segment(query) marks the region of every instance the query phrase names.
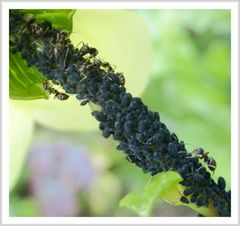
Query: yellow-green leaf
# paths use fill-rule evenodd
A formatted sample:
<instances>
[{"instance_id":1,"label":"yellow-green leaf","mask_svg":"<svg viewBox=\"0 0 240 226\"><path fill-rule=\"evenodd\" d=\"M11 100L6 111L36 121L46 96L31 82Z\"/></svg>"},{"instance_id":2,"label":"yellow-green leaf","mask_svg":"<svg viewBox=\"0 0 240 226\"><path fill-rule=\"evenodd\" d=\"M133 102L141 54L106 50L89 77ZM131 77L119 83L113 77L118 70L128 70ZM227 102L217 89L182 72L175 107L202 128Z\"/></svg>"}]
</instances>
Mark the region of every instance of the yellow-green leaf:
<instances>
[{"instance_id":1,"label":"yellow-green leaf","mask_svg":"<svg viewBox=\"0 0 240 226\"><path fill-rule=\"evenodd\" d=\"M130 193L122 199L120 203L120 207L127 207L133 210L141 216L150 216L154 203L159 199L163 201L167 202L173 205L184 205L189 207L193 209L199 213L205 216L217 216L216 210L212 208L211 203L209 208L203 207L198 207L192 203L188 204L185 204L180 201L183 191L183 187L179 183L183 179L177 172L171 171L166 172L162 172L151 178L144 188L134 192Z\"/></svg>"},{"instance_id":2,"label":"yellow-green leaf","mask_svg":"<svg viewBox=\"0 0 240 226\"><path fill-rule=\"evenodd\" d=\"M13 99L30 100L42 98L47 98L48 96L42 85L44 78L42 74L35 68L31 67L27 67L25 60L22 59L19 53L14 54L10 53L10 69L9 74L10 72L9 82L10 98Z\"/></svg>"}]
</instances>

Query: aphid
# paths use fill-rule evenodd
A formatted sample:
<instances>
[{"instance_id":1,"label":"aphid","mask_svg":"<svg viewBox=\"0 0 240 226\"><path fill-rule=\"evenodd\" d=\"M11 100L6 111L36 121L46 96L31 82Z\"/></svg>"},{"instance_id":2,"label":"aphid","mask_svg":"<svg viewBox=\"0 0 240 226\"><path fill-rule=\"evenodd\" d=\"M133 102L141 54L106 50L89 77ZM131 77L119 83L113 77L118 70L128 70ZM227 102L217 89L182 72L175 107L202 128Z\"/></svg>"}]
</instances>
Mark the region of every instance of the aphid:
<instances>
[{"instance_id":1,"label":"aphid","mask_svg":"<svg viewBox=\"0 0 240 226\"><path fill-rule=\"evenodd\" d=\"M219 177L218 180L218 186L220 190L225 190L226 184L226 183L223 177Z\"/></svg>"},{"instance_id":2,"label":"aphid","mask_svg":"<svg viewBox=\"0 0 240 226\"><path fill-rule=\"evenodd\" d=\"M79 104L82 106L87 105L85 104L89 103L89 100L84 100Z\"/></svg>"},{"instance_id":3,"label":"aphid","mask_svg":"<svg viewBox=\"0 0 240 226\"><path fill-rule=\"evenodd\" d=\"M208 201L206 199L200 198L195 201L197 202L195 202L198 207L204 206L208 207Z\"/></svg>"},{"instance_id":4,"label":"aphid","mask_svg":"<svg viewBox=\"0 0 240 226\"><path fill-rule=\"evenodd\" d=\"M134 129L134 127L132 121L128 121L124 123L124 131L127 133L131 133Z\"/></svg>"},{"instance_id":5,"label":"aphid","mask_svg":"<svg viewBox=\"0 0 240 226\"><path fill-rule=\"evenodd\" d=\"M204 180L204 176L202 174L196 173L192 173L185 176L191 176L193 180L194 181L198 183L202 183Z\"/></svg>"},{"instance_id":6,"label":"aphid","mask_svg":"<svg viewBox=\"0 0 240 226\"><path fill-rule=\"evenodd\" d=\"M126 107L131 103L131 98L130 94L125 94L123 98L122 99L122 105Z\"/></svg>"},{"instance_id":7,"label":"aphid","mask_svg":"<svg viewBox=\"0 0 240 226\"><path fill-rule=\"evenodd\" d=\"M100 122L99 127L100 130L104 130L106 126L107 125L103 122Z\"/></svg>"},{"instance_id":8,"label":"aphid","mask_svg":"<svg viewBox=\"0 0 240 226\"><path fill-rule=\"evenodd\" d=\"M186 196L187 196L193 193L193 191L190 187L189 189L184 190L183 194Z\"/></svg>"},{"instance_id":9,"label":"aphid","mask_svg":"<svg viewBox=\"0 0 240 226\"><path fill-rule=\"evenodd\" d=\"M46 80L43 84L43 88L47 90L50 94L54 94L55 95L54 98L56 98L60 100L67 100L69 97L70 96L64 93L59 92L59 91L52 87L52 85L50 85L50 83Z\"/></svg>"},{"instance_id":10,"label":"aphid","mask_svg":"<svg viewBox=\"0 0 240 226\"><path fill-rule=\"evenodd\" d=\"M196 199L196 196L191 196L190 201L191 203L195 203Z\"/></svg>"},{"instance_id":11,"label":"aphid","mask_svg":"<svg viewBox=\"0 0 240 226\"><path fill-rule=\"evenodd\" d=\"M176 134L174 133L172 133L171 136L172 140L174 140L178 141L178 138Z\"/></svg>"},{"instance_id":12,"label":"aphid","mask_svg":"<svg viewBox=\"0 0 240 226\"><path fill-rule=\"evenodd\" d=\"M181 167L177 169L177 171L180 175L184 175L186 172L188 168L188 165L185 165L181 166ZM189 183L188 182L184 180L183 182L182 180L182 185L187 186L188 186Z\"/></svg>"},{"instance_id":13,"label":"aphid","mask_svg":"<svg viewBox=\"0 0 240 226\"><path fill-rule=\"evenodd\" d=\"M180 201L187 204L189 203L189 201L185 196L181 196Z\"/></svg>"},{"instance_id":14,"label":"aphid","mask_svg":"<svg viewBox=\"0 0 240 226\"><path fill-rule=\"evenodd\" d=\"M168 145L168 150L170 155L175 155L177 153L178 149L178 147L176 143L174 142L170 142Z\"/></svg>"},{"instance_id":15,"label":"aphid","mask_svg":"<svg viewBox=\"0 0 240 226\"><path fill-rule=\"evenodd\" d=\"M122 131L122 126L121 122L117 121L114 123L114 125L115 129L120 131L121 129Z\"/></svg>"},{"instance_id":16,"label":"aphid","mask_svg":"<svg viewBox=\"0 0 240 226\"><path fill-rule=\"evenodd\" d=\"M99 121L106 121L106 117L104 113L100 111L96 111L92 112L92 115Z\"/></svg>"},{"instance_id":17,"label":"aphid","mask_svg":"<svg viewBox=\"0 0 240 226\"><path fill-rule=\"evenodd\" d=\"M230 214L228 209L226 208L221 208L223 207L217 209L217 210L220 216L229 216Z\"/></svg>"},{"instance_id":18,"label":"aphid","mask_svg":"<svg viewBox=\"0 0 240 226\"><path fill-rule=\"evenodd\" d=\"M199 183L203 182L204 180L204 176L200 174L196 173L193 173L192 177L193 175L193 180Z\"/></svg>"},{"instance_id":19,"label":"aphid","mask_svg":"<svg viewBox=\"0 0 240 226\"><path fill-rule=\"evenodd\" d=\"M147 120L143 120L139 122L138 125L138 131L141 133L145 131L145 130L149 128L150 124Z\"/></svg>"},{"instance_id":20,"label":"aphid","mask_svg":"<svg viewBox=\"0 0 240 226\"><path fill-rule=\"evenodd\" d=\"M102 134L104 138L108 138L112 133L110 132L108 128L106 128L104 129Z\"/></svg>"},{"instance_id":21,"label":"aphid","mask_svg":"<svg viewBox=\"0 0 240 226\"><path fill-rule=\"evenodd\" d=\"M123 74L121 73L116 73L116 74L118 77L120 85L124 86L125 84L125 78Z\"/></svg>"}]
</instances>

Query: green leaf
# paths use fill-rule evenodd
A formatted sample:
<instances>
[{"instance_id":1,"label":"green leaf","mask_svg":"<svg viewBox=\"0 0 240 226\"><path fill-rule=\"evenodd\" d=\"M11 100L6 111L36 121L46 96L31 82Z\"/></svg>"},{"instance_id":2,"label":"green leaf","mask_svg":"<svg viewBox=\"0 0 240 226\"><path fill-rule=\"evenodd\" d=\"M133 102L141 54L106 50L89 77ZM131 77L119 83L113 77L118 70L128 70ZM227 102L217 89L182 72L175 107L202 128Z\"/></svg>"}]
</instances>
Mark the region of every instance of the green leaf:
<instances>
[{"instance_id":1,"label":"green leaf","mask_svg":"<svg viewBox=\"0 0 240 226\"><path fill-rule=\"evenodd\" d=\"M15 195L11 195L10 198L10 216L13 217L22 217L20 216L27 217L35 217L39 215L39 209L36 201L31 197L21 198Z\"/></svg>"},{"instance_id":2,"label":"green leaf","mask_svg":"<svg viewBox=\"0 0 240 226\"><path fill-rule=\"evenodd\" d=\"M134 192L130 193L126 196L120 201L120 207L127 207L133 210L141 216L150 216L151 214L154 203L159 199L163 201L167 202L173 205L177 205L181 206L185 205L195 210L199 213L205 216L217 216L216 210L211 207L211 203L209 208L204 207L200 207L200 208L195 205L191 203L189 204L185 204L180 201L181 195L183 192L183 186L180 185L179 182L182 181L182 177L177 173L173 171L169 171L167 172L163 172L158 174L150 179L150 181L146 184L144 188Z\"/></svg>"},{"instance_id":3,"label":"green leaf","mask_svg":"<svg viewBox=\"0 0 240 226\"><path fill-rule=\"evenodd\" d=\"M30 101L14 101L14 103L18 108L27 110L29 114L31 114L35 122L49 128L60 131L93 131L98 130L98 126L99 122L93 117L92 117L90 108L87 106L82 107L76 99L72 94L69 99L65 101L60 101L56 99L55 100L52 94L49 99L45 100L46 99L41 99Z\"/></svg>"},{"instance_id":4,"label":"green leaf","mask_svg":"<svg viewBox=\"0 0 240 226\"><path fill-rule=\"evenodd\" d=\"M9 80L10 98L13 99L26 100L30 100L44 98L48 98L48 94L46 92L43 88L42 84L45 78L43 76L36 68L31 67L27 67L25 60L22 59L19 53L15 54L10 54L10 75Z\"/></svg>"},{"instance_id":5,"label":"green leaf","mask_svg":"<svg viewBox=\"0 0 240 226\"><path fill-rule=\"evenodd\" d=\"M68 9L40 9L36 10L32 9L27 9L29 10L23 9L25 10L18 10L21 12L27 14L33 14L36 18L38 23L46 20L52 23L53 26L61 30L67 30L70 34L72 31L72 18L76 10Z\"/></svg>"}]
</instances>

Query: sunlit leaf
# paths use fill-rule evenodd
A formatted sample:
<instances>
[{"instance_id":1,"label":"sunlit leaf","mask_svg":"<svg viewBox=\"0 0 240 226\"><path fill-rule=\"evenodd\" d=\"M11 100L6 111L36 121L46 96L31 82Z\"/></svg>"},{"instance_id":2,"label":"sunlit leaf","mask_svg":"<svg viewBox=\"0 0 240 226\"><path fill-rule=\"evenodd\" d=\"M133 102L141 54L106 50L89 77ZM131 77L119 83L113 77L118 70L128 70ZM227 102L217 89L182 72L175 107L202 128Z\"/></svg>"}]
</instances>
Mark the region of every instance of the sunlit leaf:
<instances>
[{"instance_id":1,"label":"sunlit leaf","mask_svg":"<svg viewBox=\"0 0 240 226\"><path fill-rule=\"evenodd\" d=\"M46 98L49 96L43 88L42 85L44 78L40 72L35 68L31 67L27 67L26 64L25 60L22 59L19 53L15 54L10 54L10 73L9 82L10 98L13 99L30 100L42 98Z\"/></svg>"},{"instance_id":2,"label":"sunlit leaf","mask_svg":"<svg viewBox=\"0 0 240 226\"><path fill-rule=\"evenodd\" d=\"M183 204L180 200L181 195L183 191L183 187L178 183L183 180L180 175L172 170L167 172L162 172L151 178L144 188L134 192L130 193L122 199L120 203L120 207L127 207L133 210L141 216L150 216L154 203L159 199L167 202L173 205L180 205L178 206L184 205L188 206L193 209L205 216L216 216L216 211L210 207L210 208L201 207L201 209L192 203L188 204Z\"/></svg>"},{"instance_id":3,"label":"sunlit leaf","mask_svg":"<svg viewBox=\"0 0 240 226\"><path fill-rule=\"evenodd\" d=\"M44 100L22 101L19 100L13 101L14 105L20 109L28 111L26 112L33 117L34 121L46 127L58 130L65 131L77 131L84 130L82 131L93 130L98 130L98 123L96 119L91 115L91 110L89 106L80 106L80 102L76 100L75 96L71 96L67 101L61 101L51 96L48 100Z\"/></svg>"}]
</instances>

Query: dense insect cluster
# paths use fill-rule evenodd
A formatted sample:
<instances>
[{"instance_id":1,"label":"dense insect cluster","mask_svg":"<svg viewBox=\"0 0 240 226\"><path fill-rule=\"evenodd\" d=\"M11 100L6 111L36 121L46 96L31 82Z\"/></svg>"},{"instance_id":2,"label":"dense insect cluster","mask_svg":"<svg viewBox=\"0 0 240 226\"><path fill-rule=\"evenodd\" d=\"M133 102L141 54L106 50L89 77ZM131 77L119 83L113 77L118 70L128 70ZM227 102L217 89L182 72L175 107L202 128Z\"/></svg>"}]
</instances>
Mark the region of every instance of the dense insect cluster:
<instances>
[{"instance_id":1,"label":"dense insect cluster","mask_svg":"<svg viewBox=\"0 0 240 226\"><path fill-rule=\"evenodd\" d=\"M219 176L217 183L211 178L211 173L200 163L199 159L203 159L211 171L214 171L216 164L205 152L198 152L195 150L192 154L187 152L184 142L180 141L176 135L168 130L165 124L161 122L158 113L150 111L140 98L134 97L126 91L124 77L122 73L116 73L109 63L103 61L97 58L98 50L83 43L80 49L74 47L69 40L67 31L60 31L52 27L49 22L37 23L33 16L29 15L22 15L10 10L10 27L11 47L12 51L20 51L23 57L27 62L29 66L34 66L50 80L54 83L61 85L68 94L76 94L77 99L81 101L81 105L84 105L90 101L100 106L101 110L92 112L92 115L100 122L99 128L105 138L112 136L114 140L120 142L116 150L123 151L127 156L127 160L142 168L144 172L153 175L163 171L173 170L178 172L184 179L179 183L185 188L181 198L182 203L193 203L198 206L210 206L216 209L220 216L230 216L231 210L231 192L225 190L225 180Z\"/></svg>"}]
</instances>

